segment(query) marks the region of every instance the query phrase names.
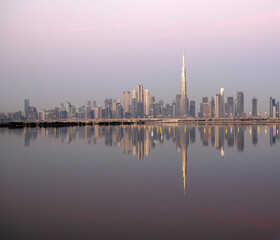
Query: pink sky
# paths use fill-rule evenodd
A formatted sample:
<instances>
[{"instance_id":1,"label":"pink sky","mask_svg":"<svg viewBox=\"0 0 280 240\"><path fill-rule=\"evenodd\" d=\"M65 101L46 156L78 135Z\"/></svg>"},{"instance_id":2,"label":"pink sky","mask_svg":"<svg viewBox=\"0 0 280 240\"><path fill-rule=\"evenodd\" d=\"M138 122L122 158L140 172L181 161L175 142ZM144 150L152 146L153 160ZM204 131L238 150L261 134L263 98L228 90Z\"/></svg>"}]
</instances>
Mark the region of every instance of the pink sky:
<instances>
[{"instance_id":1,"label":"pink sky","mask_svg":"<svg viewBox=\"0 0 280 240\"><path fill-rule=\"evenodd\" d=\"M32 103L40 108L52 107L68 100L78 106L89 100L97 100L101 105L106 97L119 98L124 90L134 90L139 82L150 90L151 94L167 102L171 102L180 88L180 78L182 49L186 48L188 95L199 103L202 96L214 96L223 85L227 96L236 96L236 90L243 90L247 104L246 109L250 109L250 99L255 96L259 99L259 105L263 112L267 109L267 98L271 95L279 100L280 76L280 2L276 0L235 0L165 1L153 0L133 1L125 0L89 1L53 0L43 1L29 0L23 1L5 0L0 2L0 52L0 77L2 85L0 92L0 111L21 110L24 98L30 98Z\"/></svg>"}]
</instances>

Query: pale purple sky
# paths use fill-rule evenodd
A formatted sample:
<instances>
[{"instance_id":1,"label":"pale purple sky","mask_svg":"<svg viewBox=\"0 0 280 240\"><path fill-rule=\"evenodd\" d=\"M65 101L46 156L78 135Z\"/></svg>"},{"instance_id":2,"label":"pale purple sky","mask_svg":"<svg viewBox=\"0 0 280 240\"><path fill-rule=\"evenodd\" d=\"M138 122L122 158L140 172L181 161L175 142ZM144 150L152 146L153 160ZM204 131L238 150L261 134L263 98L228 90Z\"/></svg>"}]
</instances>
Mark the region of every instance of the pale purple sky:
<instances>
[{"instance_id":1,"label":"pale purple sky","mask_svg":"<svg viewBox=\"0 0 280 240\"><path fill-rule=\"evenodd\" d=\"M27 0L23 1L13 0L0 0L0 112L23 110L23 101L26 97L39 109L53 108L62 102L69 101L78 107L88 101L94 100L103 105L105 97L120 98L123 91L136 89L138 83L142 83L157 99L163 99L165 103L171 102L180 90L182 55L183 47L186 52L187 74L187 91L190 98L196 100L197 110L202 96L212 97L224 86L226 96L235 96L238 90L244 90L246 105L246 111L250 111L251 100L255 95L259 100L259 111L263 112L268 110L268 99L270 95L280 100L280 0L175 0L171 1L159 0L104 0L100 1L86 0Z\"/></svg>"}]
</instances>

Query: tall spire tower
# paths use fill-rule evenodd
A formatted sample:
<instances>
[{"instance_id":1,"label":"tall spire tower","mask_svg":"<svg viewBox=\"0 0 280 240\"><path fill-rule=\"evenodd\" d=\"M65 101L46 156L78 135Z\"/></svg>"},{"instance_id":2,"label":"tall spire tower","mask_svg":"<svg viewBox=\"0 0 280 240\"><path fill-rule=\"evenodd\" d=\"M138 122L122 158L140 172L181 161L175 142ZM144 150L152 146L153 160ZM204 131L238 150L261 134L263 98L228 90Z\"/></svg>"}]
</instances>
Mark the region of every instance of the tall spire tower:
<instances>
[{"instance_id":1,"label":"tall spire tower","mask_svg":"<svg viewBox=\"0 0 280 240\"><path fill-rule=\"evenodd\" d=\"M181 117L186 116L187 114L187 101L186 84L186 76L185 59L185 50L183 50L183 64L182 68L181 91L181 96L180 109L180 113Z\"/></svg>"}]
</instances>

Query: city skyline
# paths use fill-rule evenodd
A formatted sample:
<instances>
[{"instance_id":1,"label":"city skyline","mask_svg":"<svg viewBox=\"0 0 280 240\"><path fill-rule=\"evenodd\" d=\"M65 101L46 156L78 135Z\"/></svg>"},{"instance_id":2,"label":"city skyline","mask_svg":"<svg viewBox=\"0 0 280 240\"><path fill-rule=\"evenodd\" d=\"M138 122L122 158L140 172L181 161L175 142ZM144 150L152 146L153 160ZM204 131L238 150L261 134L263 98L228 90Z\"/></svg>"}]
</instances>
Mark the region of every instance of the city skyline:
<instances>
[{"instance_id":1,"label":"city skyline","mask_svg":"<svg viewBox=\"0 0 280 240\"><path fill-rule=\"evenodd\" d=\"M101 1L77 0L0 0L0 90L1 194L1 239L78 239L135 239L208 239L247 240L280 239L280 219L279 200L280 164L279 157L280 127L280 0L105 0Z\"/></svg>"},{"instance_id":2,"label":"city skyline","mask_svg":"<svg viewBox=\"0 0 280 240\"><path fill-rule=\"evenodd\" d=\"M248 112L245 111L245 96L243 91L238 91L234 100L234 97L227 97L225 100L225 87L221 88L219 93L209 101L207 96L203 96L200 104L200 108L196 110L196 102L192 99L188 99L185 54L185 50L183 48L183 56L181 78L181 86L180 93L176 95L171 103L167 103L158 98L156 102L156 96L151 96L149 89L144 89L142 84L138 84L136 90L132 90L132 96L129 91L123 91L123 97L118 99L105 98L104 105L99 104L94 100L86 102L88 103L77 108L76 105L72 105L69 101L65 102L66 107L61 103L60 107L56 106L45 109L40 108L40 110L35 107L30 105L30 99L24 99L24 110L13 112L10 111L6 113L0 112L0 121L13 121L24 120L33 121L37 120L42 121L48 120L71 119L111 119L134 118L150 117L159 118L185 118L189 117L210 118L224 118L257 117L266 117L279 118L279 112L280 104L278 100L270 96L269 101L269 107L264 113L258 112L258 99L254 96L251 101L251 110Z\"/></svg>"},{"instance_id":3,"label":"city skyline","mask_svg":"<svg viewBox=\"0 0 280 240\"><path fill-rule=\"evenodd\" d=\"M185 98L187 109L189 109L189 101L194 99L197 104L201 103L200 102L200 99L206 97L204 96L198 96L194 97L191 99L188 97L187 84L190 84L191 80L189 78L189 82L187 82L185 56L185 49L183 49L183 65L181 75L180 96L186 95L185 96ZM261 114L259 115L264 115L269 114L270 108L270 103L266 101L263 102L258 100L258 109L262 110L257 112ZM258 96L254 95L251 99L246 99L249 101L244 101L244 105L243 107L247 109L243 111L251 114L252 110L252 106L250 102L253 99L258 99ZM225 99L228 98L234 97L234 95L224 95L225 88L221 86L221 91L224 91L220 95L222 94L223 104L225 104ZM55 102L52 107L49 103L44 103L45 107L39 107L39 109L44 109L46 110L54 108L58 105ZM100 102L100 105L103 106L104 99L123 99L123 96L120 94L115 94L115 96L120 96L116 98L108 97L104 97L103 101ZM16 112L17 111L22 111L24 114L26 110L25 107L21 108L17 107L17 108ZM169 102L165 102L163 98L159 100L163 100L164 104L170 104L174 101L176 101L176 98L173 98L173 100ZM184 99L180 98L180 110L181 112L184 107L181 106L182 102L184 102ZM72 102L71 100L64 100L60 102L63 103ZM90 101L89 99L85 102L91 101L98 102L93 97ZM234 93L237 94L244 91L240 90L236 90L238 91ZM142 102L144 98L144 89L143 90L142 88L143 94L142 98ZM124 90L123 93L125 92L129 92L130 94L130 90ZM30 101L30 98L25 98L24 102L26 100ZM13 112L12 110L11 109L5 112L12 112ZM149 95L150 95L150 91L146 88L145 90L149 91ZM208 94L207 97L208 99L208 95L211 99L211 95ZM144 104L143 106L143 110L140 110L144 112ZM270 99L272 95L270 95L268 99ZM220 117L224 116L224 114L223 113ZM142 87L142 84L138 84L138 86L141 85ZM6 111L3 111L0 110L0 112L4 112ZM132 93L135 90L131 90ZM187 113L184 113L181 117ZM222 111L225 112L224 108ZM136 90L136 94L137 92L139 90ZM153 93L151 96L154 96ZM197 114L199 111L197 111L196 116ZM177 85L179 85L178 83L177 81ZM231 89L230 92L232 92ZM130 97L133 98L133 96ZM173 94L168 94L171 95ZM83 105L82 103L81 106Z\"/></svg>"},{"instance_id":4,"label":"city skyline","mask_svg":"<svg viewBox=\"0 0 280 240\"><path fill-rule=\"evenodd\" d=\"M258 98L259 113L267 111L267 100L271 96L278 97L279 82L280 48L279 44L280 5L279 1L250 0L245 2L240 0L223 2L216 0L211 2L203 1L176 1L171 4L167 1L142 1L137 3L123 2L93 3L86 1L77 2L73 1L49 1L44 3L28 0L24 4L11 1L1 1L0 6L1 25L0 30L2 37L0 41L1 54L0 59L0 80L2 84L0 92L0 111L4 112L21 110L22 99L31 99L40 108L52 108L60 102L70 101L80 105L89 100L95 100L100 103L106 98L118 99L124 89L132 89L139 83L148 88L151 93L169 104L174 98L174 93L180 92L181 51L184 46L186 50L187 62L188 98L200 102L202 96L214 97L218 89L225 88L225 97L234 96L239 90L245 93L245 111L249 112L251 108L249 103L253 97Z\"/></svg>"}]
</instances>

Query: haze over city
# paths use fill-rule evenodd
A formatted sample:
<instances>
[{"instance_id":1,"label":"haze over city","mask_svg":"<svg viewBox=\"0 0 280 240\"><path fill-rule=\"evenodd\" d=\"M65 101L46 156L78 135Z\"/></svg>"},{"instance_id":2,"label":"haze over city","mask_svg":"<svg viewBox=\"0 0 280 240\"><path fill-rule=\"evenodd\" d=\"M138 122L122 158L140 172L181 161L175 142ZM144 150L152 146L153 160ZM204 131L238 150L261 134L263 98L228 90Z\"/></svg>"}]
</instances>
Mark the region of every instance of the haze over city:
<instances>
[{"instance_id":1,"label":"haze over city","mask_svg":"<svg viewBox=\"0 0 280 240\"><path fill-rule=\"evenodd\" d=\"M249 0L245 2L240 0L230 1L126 1L104 1L100 2L84 1L42 1L28 0L23 2L15 1L0 1L0 30L1 34L0 45L1 52L0 61L0 112L23 110L23 99L29 98L38 108L52 108L63 102L69 101L78 106L94 99L103 106L105 98L121 98L123 91L136 89L137 84L141 84L150 91L151 95L170 104L180 90L181 82L182 51L185 47L186 57L186 70L187 92L189 99L194 99L198 105L203 96L211 97L220 91L221 86L225 89L225 96L236 96L237 91L243 91L245 95L245 111L249 112L251 108L251 100L254 96L258 98L258 112L268 111L269 97L279 98L280 78L280 1Z\"/></svg>"}]
</instances>

